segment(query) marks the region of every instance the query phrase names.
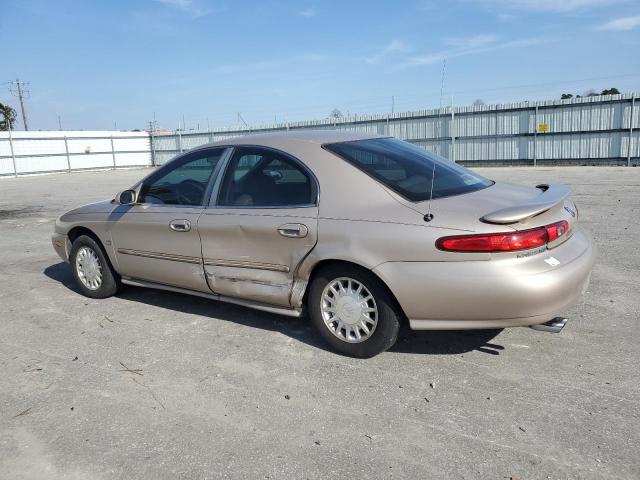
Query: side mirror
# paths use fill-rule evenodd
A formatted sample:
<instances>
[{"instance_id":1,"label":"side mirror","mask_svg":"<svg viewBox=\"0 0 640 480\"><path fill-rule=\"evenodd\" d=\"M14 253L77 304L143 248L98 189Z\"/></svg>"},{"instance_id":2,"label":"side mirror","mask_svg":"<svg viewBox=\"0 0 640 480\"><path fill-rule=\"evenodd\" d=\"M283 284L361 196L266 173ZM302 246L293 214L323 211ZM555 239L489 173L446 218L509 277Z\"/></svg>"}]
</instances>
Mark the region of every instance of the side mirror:
<instances>
[{"instance_id":1,"label":"side mirror","mask_svg":"<svg viewBox=\"0 0 640 480\"><path fill-rule=\"evenodd\" d=\"M116 202L122 205L131 205L135 203L136 199L136 192L133 190L126 190L117 194L116 199L115 197Z\"/></svg>"}]
</instances>

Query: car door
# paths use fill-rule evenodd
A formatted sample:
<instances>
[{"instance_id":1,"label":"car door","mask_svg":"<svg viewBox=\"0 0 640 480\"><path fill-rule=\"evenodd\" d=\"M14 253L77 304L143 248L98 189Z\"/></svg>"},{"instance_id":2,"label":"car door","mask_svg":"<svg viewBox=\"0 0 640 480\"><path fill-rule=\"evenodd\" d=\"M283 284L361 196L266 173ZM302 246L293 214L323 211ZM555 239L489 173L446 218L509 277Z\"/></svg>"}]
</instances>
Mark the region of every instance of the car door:
<instances>
[{"instance_id":1,"label":"car door","mask_svg":"<svg viewBox=\"0 0 640 480\"><path fill-rule=\"evenodd\" d=\"M198 222L198 229L201 237L204 268L211 290L217 294L289 307L295 271L302 260L313 248L317 241L318 201L318 182L309 169L298 160L281 152L262 147L236 147L217 182L210 207L204 210Z\"/></svg>"},{"instance_id":2,"label":"car door","mask_svg":"<svg viewBox=\"0 0 640 480\"><path fill-rule=\"evenodd\" d=\"M119 273L124 276L198 291L209 292L202 265L201 244L197 229L198 218L208 202L215 175L227 148L209 148L192 152L169 163L144 180L138 191L137 202L133 205L119 206L111 220L111 236L117 260Z\"/></svg>"}]
</instances>

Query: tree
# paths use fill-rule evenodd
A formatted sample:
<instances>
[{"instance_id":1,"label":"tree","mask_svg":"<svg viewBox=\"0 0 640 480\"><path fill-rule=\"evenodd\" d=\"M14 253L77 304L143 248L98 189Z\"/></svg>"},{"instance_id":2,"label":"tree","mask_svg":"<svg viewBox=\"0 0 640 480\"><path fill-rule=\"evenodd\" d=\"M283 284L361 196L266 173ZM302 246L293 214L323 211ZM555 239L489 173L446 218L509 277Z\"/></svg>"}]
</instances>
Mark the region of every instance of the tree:
<instances>
[{"instance_id":1,"label":"tree","mask_svg":"<svg viewBox=\"0 0 640 480\"><path fill-rule=\"evenodd\" d=\"M473 103L473 106L482 106L486 105L485 101L479 98L480 99L476 99Z\"/></svg>"},{"instance_id":2,"label":"tree","mask_svg":"<svg viewBox=\"0 0 640 480\"><path fill-rule=\"evenodd\" d=\"M614 87L608 89L604 89L601 93L601 95L619 95L620 93L618 89Z\"/></svg>"},{"instance_id":3,"label":"tree","mask_svg":"<svg viewBox=\"0 0 640 480\"><path fill-rule=\"evenodd\" d=\"M7 105L0 103L0 114L2 118L0 118L0 131L8 131L9 129L13 129L16 121L16 112L14 109Z\"/></svg>"},{"instance_id":4,"label":"tree","mask_svg":"<svg viewBox=\"0 0 640 480\"><path fill-rule=\"evenodd\" d=\"M333 109L329 116L330 119L335 119L335 120L343 118L343 116L342 112L338 109Z\"/></svg>"},{"instance_id":5,"label":"tree","mask_svg":"<svg viewBox=\"0 0 640 480\"><path fill-rule=\"evenodd\" d=\"M621 93L617 88L613 87L611 88L602 90L600 94L596 89L590 89L583 93L583 95L575 95L571 93L563 93L560 98L564 100L565 99L577 98L588 97L603 95L618 95Z\"/></svg>"}]
</instances>

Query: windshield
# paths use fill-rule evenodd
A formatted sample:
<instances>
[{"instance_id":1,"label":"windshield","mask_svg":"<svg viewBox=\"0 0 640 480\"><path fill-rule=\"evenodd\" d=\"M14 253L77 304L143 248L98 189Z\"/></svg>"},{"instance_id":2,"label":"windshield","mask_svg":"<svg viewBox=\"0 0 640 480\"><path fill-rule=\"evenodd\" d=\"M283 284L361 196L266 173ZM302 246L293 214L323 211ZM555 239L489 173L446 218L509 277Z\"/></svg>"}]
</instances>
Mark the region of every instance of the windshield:
<instances>
[{"instance_id":1,"label":"windshield","mask_svg":"<svg viewBox=\"0 0 640 480\"><path fill-rule=\"evenodd\" d=\"M428 200L430 196L431 182L435 162L435 179L433 183L433 199L473 192L491 186L493 182L470 171L446 159L407 142L392 138L377 138L364 140L327 144L323 147L341 157L407 199L416 202Z\"/></svg>"}]
</instances>

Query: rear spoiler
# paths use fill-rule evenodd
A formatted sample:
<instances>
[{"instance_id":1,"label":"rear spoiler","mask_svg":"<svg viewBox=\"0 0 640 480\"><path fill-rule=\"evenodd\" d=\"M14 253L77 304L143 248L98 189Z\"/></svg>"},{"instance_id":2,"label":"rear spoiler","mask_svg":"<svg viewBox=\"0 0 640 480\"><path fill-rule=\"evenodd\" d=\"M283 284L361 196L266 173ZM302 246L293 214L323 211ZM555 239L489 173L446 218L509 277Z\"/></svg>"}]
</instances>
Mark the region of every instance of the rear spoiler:
<instances>
[{"instance_id":1,"label":"rear spoiler","mask_svg":"<svg viewBox=\"0 0 640 480\"><path fill-rule=\"evenodd\" d=\"M568 197L570 193L570 189L562 185L550 185L543 184L535 186L543 192L537 197L526 203L498 210L483 216L480 220L486 223L497 224L510 224L518 222L542 213L550 209Z\"/></svg>"}]
</instances>

